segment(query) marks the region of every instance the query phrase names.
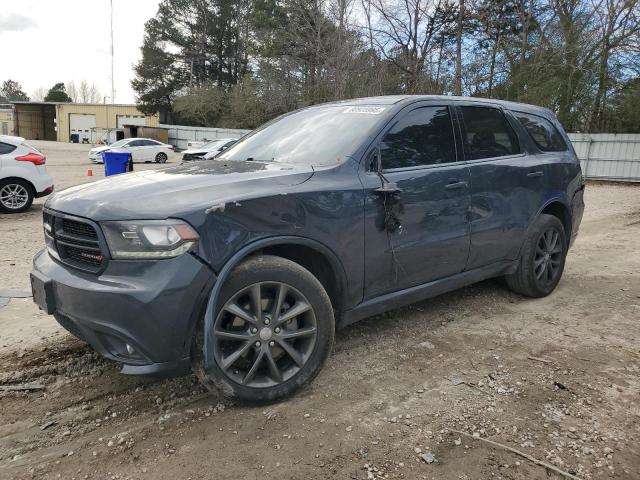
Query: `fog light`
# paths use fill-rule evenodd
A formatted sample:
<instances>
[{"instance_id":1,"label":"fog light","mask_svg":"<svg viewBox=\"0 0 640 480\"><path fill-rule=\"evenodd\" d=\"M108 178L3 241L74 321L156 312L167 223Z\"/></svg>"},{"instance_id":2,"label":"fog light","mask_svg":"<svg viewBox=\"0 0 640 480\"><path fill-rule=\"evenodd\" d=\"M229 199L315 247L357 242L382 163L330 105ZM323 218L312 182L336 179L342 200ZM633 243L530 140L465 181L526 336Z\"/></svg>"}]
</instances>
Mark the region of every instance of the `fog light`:
<instances>
[{"instance_id":1,"label":"fog light","mask_svg":"<svg viewBox=\"0 0 640 480\"><path fill-rule=\"evenodd\" d=\"M134 348L128 344L126 344L126 349L128 354L133 356L136 352Z\"/></svg>"}]
</instances>

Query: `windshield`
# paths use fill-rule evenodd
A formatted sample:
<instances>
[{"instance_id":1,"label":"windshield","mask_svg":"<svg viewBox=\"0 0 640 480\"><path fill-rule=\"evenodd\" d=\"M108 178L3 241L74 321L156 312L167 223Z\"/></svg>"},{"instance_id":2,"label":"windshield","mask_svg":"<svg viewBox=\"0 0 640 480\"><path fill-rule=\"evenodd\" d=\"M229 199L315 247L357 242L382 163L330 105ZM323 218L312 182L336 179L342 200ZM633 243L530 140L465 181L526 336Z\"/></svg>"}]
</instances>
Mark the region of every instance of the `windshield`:
<instances>
[{"instance_id":1,"label":"windshield","mask_svg":"<svg viewBox=\"0 0 640 480\"><path fill-rule=\"evenodd\" d=\"M120 147L125 145L129 140L130 139L124 139L115 142L110 145L112 147Z\"/></svg>"},{"instance_id":2,"label":"windshield","mask_svg":"<svg viewBox=\"0 0 640 480\"><path fill-rule=\"evenodd\" d=\"M367 133L380 119L380 115L386 108L379 106L337 106L333 105L306 109L280 117L265 125L231 147L216 158L227 160L245 160L268 161L314 165L332 164L341 161L344 157L352 154L359 146Z\"/></svg>"}]
</instances>

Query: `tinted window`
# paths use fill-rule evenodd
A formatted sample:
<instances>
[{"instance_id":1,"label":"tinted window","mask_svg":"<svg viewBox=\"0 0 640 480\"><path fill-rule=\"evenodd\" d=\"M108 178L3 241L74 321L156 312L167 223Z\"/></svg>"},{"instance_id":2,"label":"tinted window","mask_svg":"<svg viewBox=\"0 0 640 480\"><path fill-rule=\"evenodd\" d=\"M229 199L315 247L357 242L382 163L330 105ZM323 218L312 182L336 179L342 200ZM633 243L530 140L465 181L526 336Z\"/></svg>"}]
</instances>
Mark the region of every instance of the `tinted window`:
<instances>
[{"instance_id":1,"label":"tinted window","mask_svg":"<svg viewBox=\"0 0 640 480\"><path fill-rule=\"evenodd\" d=\"M550 121L542 117L536 115L520 112L514 112L517 118L525 128L534 142L541 151L546 152L566 151L567 147L559 132Z\"/></svg>"},{"instance_id":2,"label":"tinted window","mask_svg":"<svg viewBox=\"0 0 640 480\"><path fill-rule=\"evenodd\" d=\"M354 154L376 125L384 119L385 106L370 106L328 105L308 108L280 117L249 134L222 153L219 158L225 160L241 160L270 161L312 165L333 164L341 161L347 156Z\"/></svg>"},{"instance_id":3,"label":"tinted window","mask_svg":"<svg viewBox=\"0 0 640 480\"><path fill-rule=\"evenodd\" d=\"M130 147L136 147L143 146L144 142L141 140L135 140L128 143L129 148Z\"/></svg>"},{"instance_id":4,"label":"tinted window","mask_svg":"<svg viewBox=\"0 0 640 480\"><path fill-rule=\"evenodd\" d=\"M461 107L466 135L465 143L468 159L479 159L505 156L520 153L519 145L515 134L504 115L499 109L484 107Z\"/></svg>"},{"instance_id":5,"label":"tinted window","mask_svg":"<svg viewBox=\"0 0 640 480\"><path fill-rule=\"evenodd\" d=\"M143 145L148 146L159 146L160 144L160 143L153 140L143 140Z\"/></svg>"},{"instance_id":6,"label":"tinted window","mask_svg":"<svg viewBox=\"0 0 640 480\"><path fill-rule=\"evenodd\" d=\"M9 153L15 150L17 148L13 145L1 142L0 143L0 155L4 155Z\"/></svg>"},{"instance_id":7,"label":"tinted window","mask_svg":"<svg viewBox=\"0 0 640 480\"><path fill-rule=\"evenodd\" d=\"M450 115L447 107L424 107L413 110L402 117L385 135L380 146L383 169L389 169L454 162L456 158L453 130Z\"/></svg>"}]
</instances>

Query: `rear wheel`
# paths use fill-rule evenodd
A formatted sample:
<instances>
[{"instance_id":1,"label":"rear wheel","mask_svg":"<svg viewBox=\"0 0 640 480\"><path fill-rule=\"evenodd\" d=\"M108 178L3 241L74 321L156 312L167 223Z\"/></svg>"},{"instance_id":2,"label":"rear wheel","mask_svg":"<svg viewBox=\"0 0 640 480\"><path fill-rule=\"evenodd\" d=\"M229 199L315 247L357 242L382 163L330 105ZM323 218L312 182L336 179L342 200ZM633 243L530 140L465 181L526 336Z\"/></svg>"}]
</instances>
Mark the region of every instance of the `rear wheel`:
<instances>
[{"instance_id":1,"label":"rear wheel","mask_svg":"<svg viewBox=\"0 0 640 480\"><path fill-rule=\"evenodd\" d=\"M0 181L0 211L8 213L19 213L28 209L32 204L34 197L34 193L30 184L23 180L19 179L8 179Z\"/></svg>"},{"instance_id":2,"label":"rear wheel","mask_svg":"<svg viewBox=\"0 0 640 480\"><path fill-rule=\"evenodd\" d=\"M518 293L532 297L543 297L550 294L556 287L560 280L563 272L567 250L565 231L562 223L556 216L541 214L532 226L525 242L517 270L514 274L508 275L505 278L510 289Z\"/></svg>"},{"instance_id":3,"label":"rear wheel","mask_svg":"<svg viewBox=\"0 0 640 480\"><path fill-rule=\"evenodd\" d=\"M156 163L164 163L166 162L168 158L166 153L162 152L161 152L156 155L155 160Z\"/></svg>"},{"instance_id":4,"label":"rear wheel","mask_svg":"<svg viewBox=\"0 0 640 480\"><path fill-rule=\"evenodd\" d=\"M232 272L221 291L218 311L213 326L211 347L214 360L209 370L205 370L203 363L204 326L200 325L194 343L194 371L207 388L241 400L253 402L269 402L288 396L312 380L321 369L332 347L334 335L334 318L331 303L322 285L310 272L294 262L276 256L259 256L245 261Z\"/></svg>"}]
</instances>

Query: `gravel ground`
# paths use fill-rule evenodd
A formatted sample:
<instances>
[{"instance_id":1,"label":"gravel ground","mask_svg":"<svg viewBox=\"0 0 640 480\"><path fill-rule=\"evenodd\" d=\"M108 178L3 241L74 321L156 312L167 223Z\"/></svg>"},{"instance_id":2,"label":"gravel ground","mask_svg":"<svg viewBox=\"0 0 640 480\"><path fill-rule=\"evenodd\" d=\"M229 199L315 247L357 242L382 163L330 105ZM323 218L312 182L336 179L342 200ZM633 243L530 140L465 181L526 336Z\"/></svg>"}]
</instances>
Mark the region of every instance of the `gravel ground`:
<instances>
[{"instance_id":1,"label":"gravel ground","mask_svg":"<svg viewBox=\"0 0 640 480\"><path fill-rule=\"evenodd\" d=\"M561 476L517 454L481 441L488 438L583 479L640 479L640 251L640 186L589 184L586 195L587 208L578 239L568 258L564 277L554 295L533 301L508 292L500 280L488 281L355 324L337 333L335 350L326 367L311 386L289 400L266 407L231 404L206 393L192 376L164 381L118 375L118 365L99 358L89 347L60 330L52 318L39 312L29 299L14 299L0 310L0 384L39 382L46 386L43 391L0 393L0 478L217 479L259 478L448 479L547 479ZM27 290L31 257L42 247L41 201L30 211L21 215L0 215L0 289ZM94 167L94 177L86 178L87 161L85 147L42 143L57 189L98 178L101 167Z\"/></svg>"}]
</instances>

